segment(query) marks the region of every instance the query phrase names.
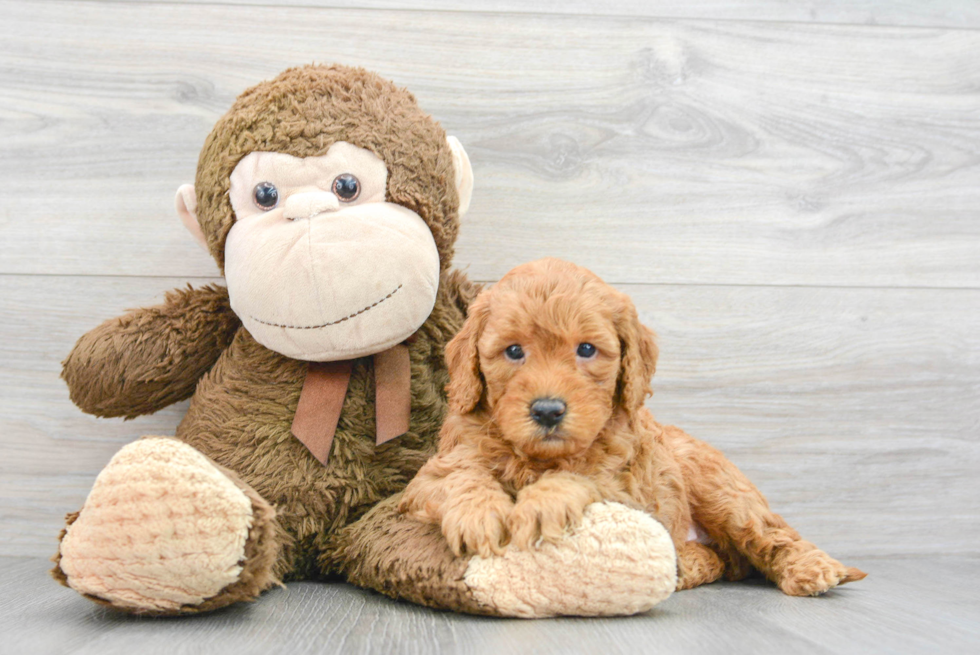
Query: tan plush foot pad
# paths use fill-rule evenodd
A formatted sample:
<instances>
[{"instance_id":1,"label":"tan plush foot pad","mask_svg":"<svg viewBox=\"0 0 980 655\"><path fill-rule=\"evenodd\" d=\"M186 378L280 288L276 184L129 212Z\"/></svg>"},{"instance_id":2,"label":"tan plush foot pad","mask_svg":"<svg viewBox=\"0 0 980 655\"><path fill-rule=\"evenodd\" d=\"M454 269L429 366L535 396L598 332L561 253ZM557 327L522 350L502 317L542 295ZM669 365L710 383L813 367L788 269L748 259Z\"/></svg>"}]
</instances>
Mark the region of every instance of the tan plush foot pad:
<instances>
[{"instance_id":1,"label":"tan plush foot pad","mask_svg":"<svg viewBox=\"0 0 980 655\"><path fill-rule=\"evenodd\" d=\"M239 579L245 546L253 519L252 504L242 491L197 450L172 438L144 438L121 449L98 477L78 518L69 526L60 546L60 565L69 586L82 593L95 596L120 607L155 612L165 612L200 603Z\"/></svg>"},{"instance_id":2,"label":"tan plush foot pad","mask_svg":"<svg viewBox=\"0 0 980 655\"><path fill-rule=\"evenodd\" d=\"M469 562L464 581L478 600L508 616L535 618L564 615L591 616L630 615L648 610L671 594L677 584L675 551L671 539L663 526L649 515L616 503L593 503L586 509L583 521L576 531L559 544L545 544L530 551L507 550L503 556L485 559L476 557Z\"/></svg>"}]
</instances>

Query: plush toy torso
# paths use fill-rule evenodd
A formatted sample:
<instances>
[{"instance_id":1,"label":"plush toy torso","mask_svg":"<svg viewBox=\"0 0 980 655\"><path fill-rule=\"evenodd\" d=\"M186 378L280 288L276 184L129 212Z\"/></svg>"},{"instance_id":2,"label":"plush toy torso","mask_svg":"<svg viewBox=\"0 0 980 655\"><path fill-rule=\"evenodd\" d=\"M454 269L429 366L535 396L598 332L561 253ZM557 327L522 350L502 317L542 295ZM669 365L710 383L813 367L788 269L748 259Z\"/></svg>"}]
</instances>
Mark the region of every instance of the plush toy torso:
<instances>
[{"instance_id":1,"label":"plush toy torso","mask_svg":"<svg viewBox=\"0 0 980 655\"><path fill-rule=\"evenodd\" d=\"M459 273L444 276L435 309L409 345L412 367L410 432L379 446L375 444L374 374L372 357L355 359L346 398L329 459L324 466L289 431L309 364L282 356L257 343L245 329L240 327L232 342L197 386L188 411L175 436L235 473L275 507L279 525L287 535L278 572L286 579L316 578L331 571L316 562L338 530L358 518L379 501L401 490L434 451L438 433L446 411L445 386L449 380L443 361L444 347L465 319L465 303L459 293L473 294L470 283Z\"/></svg>"}]
</instances>

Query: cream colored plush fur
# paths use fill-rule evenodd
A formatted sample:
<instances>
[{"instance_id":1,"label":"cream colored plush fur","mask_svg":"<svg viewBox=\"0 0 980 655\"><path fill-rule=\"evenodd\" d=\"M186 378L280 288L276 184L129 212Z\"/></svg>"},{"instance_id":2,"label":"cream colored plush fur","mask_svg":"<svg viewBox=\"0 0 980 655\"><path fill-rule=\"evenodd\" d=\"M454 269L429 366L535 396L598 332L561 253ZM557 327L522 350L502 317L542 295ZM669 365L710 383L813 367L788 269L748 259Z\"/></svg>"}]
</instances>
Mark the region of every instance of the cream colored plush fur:
<instances>
[{"instance_id":1,"label":"cream colored plush fur","mask_svg":"<svg viewBox=\"0 0 980 655\"><path fill-rule=\"evenodd\" d=\"M507 549L503 555L489 558L474 557L469 563L464 580L477 599L505 615L527 618L538 618L563 615L602 616L633 614L646 611L671 595L677 584L675 551L670 536L662 525L646 513L613 502L593 503L586 509L581 525L564 540L556 544L545 543L532 550Z\"/></svg>"},{"instance_id":2,"label":"cream colored plush fur","mask_svg":"<svg viewBox=\"0 0 980 655\"><path fill-rule=\"evenodd\" d=\"M68 585L82 593L97 596L120 606L171 612L187 604L198 604L239 579L246 541L252 521L252 504L243 492L197 450L174 439L150 437L135 442L122 448L99 475L83 509L62 540L60 566L68 578Z\"/></svg>"},{"instance_id":3,"label":"cream colored plush fur","mask_svg":"<svg viewBox=\"0 0 980 655\"><path fill-rule=\"evenodd\" d=\"M387 172L385 162L371 152L344 142L333 143L326 155L302 158L276 152L252 152L240 161L231 176L230 199L236 218L225 245L225 273L232 307L250 333L261 345L292 358L310 361L333 361L375 354L397 344L414 334L434 309L440 274L440 259L433 236L419 214L386 200ZM330 185L340 175L353 175L359 182L359 193L351 200L340 200ZM266 182L277 188L278 204L261 209L252 198L255 186Z\"/></svg>"}]
</instances>

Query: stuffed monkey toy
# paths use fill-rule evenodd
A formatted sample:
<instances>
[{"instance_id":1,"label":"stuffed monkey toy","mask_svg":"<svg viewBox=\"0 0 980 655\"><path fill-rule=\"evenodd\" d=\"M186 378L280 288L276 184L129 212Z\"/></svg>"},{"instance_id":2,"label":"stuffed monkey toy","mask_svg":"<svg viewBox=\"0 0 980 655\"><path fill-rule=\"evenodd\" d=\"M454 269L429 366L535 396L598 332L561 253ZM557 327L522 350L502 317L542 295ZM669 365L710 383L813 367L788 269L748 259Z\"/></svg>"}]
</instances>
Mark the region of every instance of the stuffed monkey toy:
<instances>
[{"instance_id":1,"label":"stuffed monkey toy","mask_svg":"<svg viewBox=\"0 0 980 655\"><path fill-rule=\"evenodd\" d=\"M184 224L215 259L228 284L172 291L162 304L109 320L82 337L63 364L72 402L95 416L133 418L190 397L190 406L174 437L144 437L122 448L99 475L81 511L68 515L52 573L56 579L95 602L137 614L170 615L207 611L254 598L281 581L345 576L352 583L431 607L481 614L523 616L630 614L645 610L672 593L676 580L674 550L663 526L644 513L613 504L594 504L578 531L557 544L487 559L453 555L437 528L397 514L398 494L433 452L446 410L444 348L463 323L468 304L478 289L450 265L461 216L469 204L473 176L463 147L419 108L412 94L360 68L309 66L291 69L244 92L206 138L193 186L180 187L175 204Z\"/></svg>"}]
</instances>

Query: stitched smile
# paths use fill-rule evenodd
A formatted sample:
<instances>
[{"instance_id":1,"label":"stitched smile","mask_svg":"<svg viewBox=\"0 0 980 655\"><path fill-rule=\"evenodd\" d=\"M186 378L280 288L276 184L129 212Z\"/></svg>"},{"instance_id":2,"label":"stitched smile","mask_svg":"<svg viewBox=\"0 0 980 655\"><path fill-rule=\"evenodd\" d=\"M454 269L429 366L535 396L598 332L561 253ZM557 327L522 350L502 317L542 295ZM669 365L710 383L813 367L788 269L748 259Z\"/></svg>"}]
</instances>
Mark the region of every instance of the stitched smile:
<instances>
[{"instance_id":1,"label":"stitched smile","mask_svg":"<svg viewBox=\"0 0 980 655\"><path fill-rule=\"evenodd\" d=\"M358 316L381 304L392 297L401 289L403 285L399 285L393 291L383 298L364 308L340 319L322 324L309 326L299 326L287 325L264 321L253 316L249 317L262 324L277 327L292 329L300 329L304 330L313 329L318 329L335 325L342 323Z\"/></svg>"}]
</instances>

